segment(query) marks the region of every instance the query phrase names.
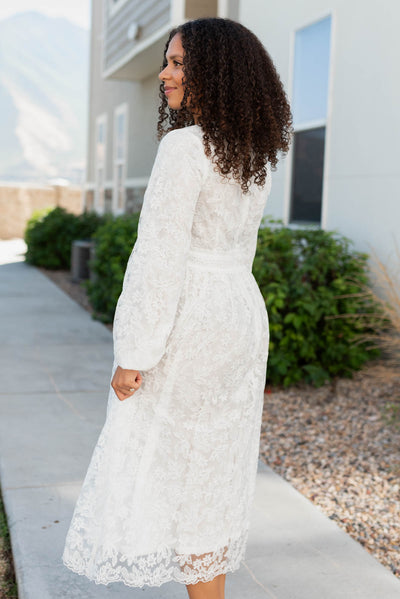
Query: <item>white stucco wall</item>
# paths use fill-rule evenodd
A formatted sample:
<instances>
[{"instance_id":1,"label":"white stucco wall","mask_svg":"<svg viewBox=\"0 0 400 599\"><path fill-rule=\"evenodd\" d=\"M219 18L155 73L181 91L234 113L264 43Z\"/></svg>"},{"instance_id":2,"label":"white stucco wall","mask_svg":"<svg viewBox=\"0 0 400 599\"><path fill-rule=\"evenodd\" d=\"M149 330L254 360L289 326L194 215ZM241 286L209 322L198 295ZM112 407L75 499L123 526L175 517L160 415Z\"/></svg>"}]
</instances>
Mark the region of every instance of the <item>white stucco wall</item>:
<instances>
[{"instance_id":1,"label":"white stucco wall","mask_svg":"<svg viewBox=\"0 0 400 599\"><path fill-rule=\"evenodd\" d=\"M139 82L135 83L135 92L130 99L130 121L128 167L129 177L138 178L149 176L154 160L158 145L157 134L158 108L159 100L158 93L159 82L157 70L150 76Z\"/></svg>"},{"instance_id":2,"label":"white stucco wall","mask_svg":"<svg viewBox=\"0 0 400 599\"><path fill-rule=\"evenodd\" d=\"M261 0L246 0L241 2L239 20L257 34L271 55L290 97L292 80L292 55L295 30L331 13L332 17L331 82L328 113L325 165L325 183L322 227L331 230L336 229L353 240L357 249L368 252L373 247L385 261L393 250L395 238L400 247L400 79L398 75L400 59L400 3L396 0L386 0L378 4L375 0L302 0L281 0L278 4ZM286 221L290 184L290 153L273 174L273 185L266 212Z\"/></svg>"}]
</instances>

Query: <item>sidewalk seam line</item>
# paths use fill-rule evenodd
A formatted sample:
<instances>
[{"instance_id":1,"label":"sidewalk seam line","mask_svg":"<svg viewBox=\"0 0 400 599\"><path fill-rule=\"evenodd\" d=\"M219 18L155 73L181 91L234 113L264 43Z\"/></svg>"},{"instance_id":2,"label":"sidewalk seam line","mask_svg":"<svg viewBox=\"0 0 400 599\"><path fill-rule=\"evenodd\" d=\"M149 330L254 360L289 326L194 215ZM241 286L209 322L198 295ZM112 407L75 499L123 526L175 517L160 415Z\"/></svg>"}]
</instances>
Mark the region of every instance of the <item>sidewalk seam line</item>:
<instances>
[{"instance_id":1,"label":"sidewalk seam line","mask_svg":"<svg viewBox=\"0 0 400 599\"><path fill-rule=\"evenodd\" d=\"M245 566L250 575L256 583L258 585L272 598L270 599L278 599L277 595L276 595L261 583L256 577L251 569L243 559L241 563Z\"/></svg>"}]
</instances>

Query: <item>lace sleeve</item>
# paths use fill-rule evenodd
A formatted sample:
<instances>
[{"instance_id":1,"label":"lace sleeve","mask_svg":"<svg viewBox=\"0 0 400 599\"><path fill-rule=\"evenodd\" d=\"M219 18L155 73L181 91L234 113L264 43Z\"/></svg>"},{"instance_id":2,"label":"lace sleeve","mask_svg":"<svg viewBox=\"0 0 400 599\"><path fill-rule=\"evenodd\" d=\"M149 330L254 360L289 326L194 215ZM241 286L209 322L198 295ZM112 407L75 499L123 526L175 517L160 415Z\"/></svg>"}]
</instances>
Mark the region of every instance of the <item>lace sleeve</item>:
<instances>
[{"instance_id":1,"label":"lace sleeve","mask_svg":"<svg viewBox=\"0 0 400 599\"><path fill-rule=\"evenodd\" d=\"M139 221L137 239L130 256L125 273L122 291L117 304L113 327L114 355L116 364L125 369L147 370L155 366L164 354L168 336L172 328L185 276L187 255L190 247L193 216L205 173L205 156L201 139L183 128L167 133L160 143L145 195Z\"/></svg>"}]
</instances>

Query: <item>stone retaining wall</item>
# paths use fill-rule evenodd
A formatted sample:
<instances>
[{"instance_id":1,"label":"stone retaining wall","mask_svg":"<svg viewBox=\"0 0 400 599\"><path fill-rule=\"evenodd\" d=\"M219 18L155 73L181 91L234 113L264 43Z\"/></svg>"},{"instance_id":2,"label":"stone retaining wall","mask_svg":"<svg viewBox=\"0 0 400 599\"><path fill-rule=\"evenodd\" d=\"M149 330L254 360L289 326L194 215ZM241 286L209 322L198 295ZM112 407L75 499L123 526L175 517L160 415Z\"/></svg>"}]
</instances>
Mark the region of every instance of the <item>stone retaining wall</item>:
<instances>
[{"instance_id":1,"label":"stone retaining wall","mask_svg":"<svg viewBox=\"0 0 400 599\"><path fill-rule=\"evenodd\" d=\"M80 187L66 186L45 186L41 187L17 186L4 186L0 185L0 239L6 239L19 238L23 237L27 222L35 210L51 206L60 206L75 214L80 214L82 211L82 190Z\"/></svg>"}]
</instances>

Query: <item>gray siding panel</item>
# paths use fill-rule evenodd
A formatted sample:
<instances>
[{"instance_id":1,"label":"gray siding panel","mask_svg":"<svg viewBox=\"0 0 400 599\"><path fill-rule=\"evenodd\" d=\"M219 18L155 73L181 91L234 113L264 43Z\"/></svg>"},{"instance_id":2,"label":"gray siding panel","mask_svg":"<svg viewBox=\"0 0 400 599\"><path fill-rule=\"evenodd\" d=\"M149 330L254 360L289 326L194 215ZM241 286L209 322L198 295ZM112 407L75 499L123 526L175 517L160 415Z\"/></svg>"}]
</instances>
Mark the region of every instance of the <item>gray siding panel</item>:
<instances>
[{"instance_id":1,"label":"gray siding panel","mask_svg":"<svg viewBox=\"0 0 400 599\"><path fill-rule=\"evenodd\" d=\"M171 0L129 0L112 17L107 10L105 26L104 63L104 69L106 70L114 65L138 44L147 38L170 21ZM141 34L139 40L129 40L127 36L129 26L135 22L141 26Z\"/></svg>"}]
</instances>

